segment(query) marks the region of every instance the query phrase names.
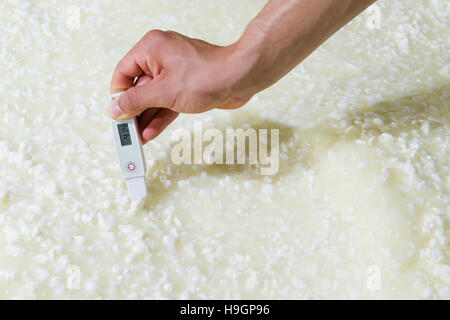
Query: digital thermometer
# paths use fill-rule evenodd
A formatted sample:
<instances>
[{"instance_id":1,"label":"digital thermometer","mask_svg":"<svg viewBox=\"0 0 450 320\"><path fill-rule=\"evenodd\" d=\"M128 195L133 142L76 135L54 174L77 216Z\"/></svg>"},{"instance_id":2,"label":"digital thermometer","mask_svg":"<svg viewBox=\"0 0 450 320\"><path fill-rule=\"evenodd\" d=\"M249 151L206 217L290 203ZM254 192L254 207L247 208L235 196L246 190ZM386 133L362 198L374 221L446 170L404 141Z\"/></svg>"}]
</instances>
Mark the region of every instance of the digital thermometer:
<instances>
[{"instance_id":1,"label":"digital thermometer","mask_svg":"<svg viewBox=\"0 0 450 320\"><path fill-rule=\"evenodd\" d=\"M122 174L126 181L130 198L142 198L147 195L146 180L146 168L142 145L141 137L139 133L139 129L136 117L125 120L112 120L112 130L117 153L117 155ZM110 98L111 101L124 92L119 92L111 95Z\"/></svg>"}]
</instances>

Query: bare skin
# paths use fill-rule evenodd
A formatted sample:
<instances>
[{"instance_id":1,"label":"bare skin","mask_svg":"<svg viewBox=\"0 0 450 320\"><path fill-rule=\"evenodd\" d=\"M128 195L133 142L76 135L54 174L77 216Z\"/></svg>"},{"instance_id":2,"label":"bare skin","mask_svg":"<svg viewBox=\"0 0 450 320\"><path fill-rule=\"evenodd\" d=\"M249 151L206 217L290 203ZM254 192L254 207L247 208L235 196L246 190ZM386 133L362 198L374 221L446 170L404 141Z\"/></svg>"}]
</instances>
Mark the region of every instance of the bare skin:
<instances>
[{"instance_id":1,"label":"bare skin","mask_svg":"<svg viewBox=\"0 0 450 320\"><path fill-rule=\"evenodd\" d=\"M109 114L115 119L125 119L138 116L141 133L144 143L155 138L181 113L201 113L215 108L236 109L247 103L252 96L272 85L302 61L328 38L376 0L270 0L259 14L251 21L238 41L228 46L217 46L198 39L193 39L172 31L153 30L148 32L127 54L118 64L113 75L110 88L111 93L122 91L127 91L109 105Z\"/></svg>"}]
</instances>

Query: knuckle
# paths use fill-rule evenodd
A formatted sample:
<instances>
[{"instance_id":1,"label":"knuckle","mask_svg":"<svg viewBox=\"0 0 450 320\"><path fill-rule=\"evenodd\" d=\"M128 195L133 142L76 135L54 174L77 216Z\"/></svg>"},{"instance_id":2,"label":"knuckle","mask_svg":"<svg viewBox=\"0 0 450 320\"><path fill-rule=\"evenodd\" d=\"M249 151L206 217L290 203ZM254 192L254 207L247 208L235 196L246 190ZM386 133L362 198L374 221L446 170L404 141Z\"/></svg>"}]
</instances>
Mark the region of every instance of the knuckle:
<instances>
[{"instance_id":1,"label":"knuckle","mask_svg":"<svg viewBox=\"0 0 450 320\"><path fill-rule=\"evenodd\" d=\"M144 37L145 40L148 45L154 45L159 44L167 39L167 35L166 32L156 29L148 31Z\"/></svg>"},{"instance_id":2,"label":"knuckle","mask_svg":"<svg viewBox=\"0 0 450 320\"><path fill-rule=\"evenodd\" d=\"M151 37L157 37L162 35L163 33L164 35L164 31L157 29L153 29L151 30L146 33L146 37L150 38Z\"/></svg>"}]
</instances>

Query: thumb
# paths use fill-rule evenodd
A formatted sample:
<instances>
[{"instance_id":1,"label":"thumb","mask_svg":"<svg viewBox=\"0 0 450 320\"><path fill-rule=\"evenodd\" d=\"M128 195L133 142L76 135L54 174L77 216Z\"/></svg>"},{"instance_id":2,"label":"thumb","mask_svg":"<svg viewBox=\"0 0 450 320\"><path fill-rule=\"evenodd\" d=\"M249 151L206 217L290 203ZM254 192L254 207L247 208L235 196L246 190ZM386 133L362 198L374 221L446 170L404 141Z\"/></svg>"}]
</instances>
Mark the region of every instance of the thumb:
<instances>
[{"instance_id":1,"label":"thumb","mask_svg":"<svg viewBox=\"0 0 450 320\"><path fill-rule=\"evenodd\" d=\"M131 118L141 114L144 111L149 108L170 108L172 105L170 97L168 95L166 90L162 90L162 87L159 82L154 79L146 84L145 84L129 88L117 98L112 101L109 107L109 113L111 117L117 120L122 120Z\"/></svg>"}]
</instances>

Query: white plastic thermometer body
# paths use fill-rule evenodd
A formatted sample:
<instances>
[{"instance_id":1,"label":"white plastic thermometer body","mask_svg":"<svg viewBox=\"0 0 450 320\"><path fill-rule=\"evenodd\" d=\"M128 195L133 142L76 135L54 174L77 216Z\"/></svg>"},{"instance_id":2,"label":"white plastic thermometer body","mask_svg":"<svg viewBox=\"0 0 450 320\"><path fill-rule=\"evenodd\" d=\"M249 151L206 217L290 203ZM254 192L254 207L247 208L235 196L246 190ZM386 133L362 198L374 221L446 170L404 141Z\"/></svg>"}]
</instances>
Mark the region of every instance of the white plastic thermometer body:
<instances>
[{"instance_id":1,"label":"white plastic thermometer body","mask_svg":"<svg viewBox=\"0 0 450 320\"><path fill-rule=\"evenodd\" d=\"M142 145L138 124L136 118L124 120L112 120L112 128L118 159L123 176L125 179L128 187L128 191L131 198L142 198L147 195L146 180L145 181L146 172L146 168ZM119 92L111 95L110 98L111 101L124 92Z\"/></svg>"}]
</instances>

